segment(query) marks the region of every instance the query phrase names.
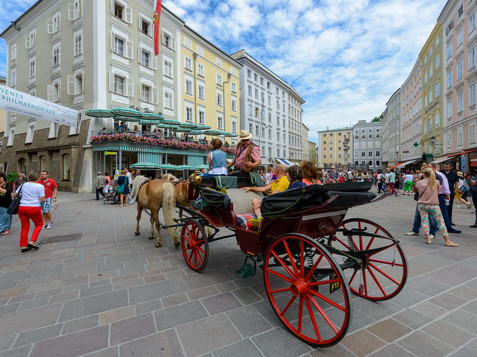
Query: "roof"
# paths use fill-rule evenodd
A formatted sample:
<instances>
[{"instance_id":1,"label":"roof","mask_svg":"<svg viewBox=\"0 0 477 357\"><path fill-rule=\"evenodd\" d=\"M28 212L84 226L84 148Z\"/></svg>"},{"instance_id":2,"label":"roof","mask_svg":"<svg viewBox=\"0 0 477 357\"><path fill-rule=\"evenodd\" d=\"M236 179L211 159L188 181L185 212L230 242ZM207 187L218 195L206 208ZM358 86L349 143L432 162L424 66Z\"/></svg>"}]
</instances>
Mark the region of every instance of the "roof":
<instances>
[{"instance_id":1,"label":"roof","mask_svg":"<svg viewBox=\"0 0 477 357\"><path fill-rule=\"evenodd\" d=\"M332 129L326 130L318 131L318 133L322 133L338 131L352 130L352 127L345 127L343 128Z\"/></svg>"}]
</instances>

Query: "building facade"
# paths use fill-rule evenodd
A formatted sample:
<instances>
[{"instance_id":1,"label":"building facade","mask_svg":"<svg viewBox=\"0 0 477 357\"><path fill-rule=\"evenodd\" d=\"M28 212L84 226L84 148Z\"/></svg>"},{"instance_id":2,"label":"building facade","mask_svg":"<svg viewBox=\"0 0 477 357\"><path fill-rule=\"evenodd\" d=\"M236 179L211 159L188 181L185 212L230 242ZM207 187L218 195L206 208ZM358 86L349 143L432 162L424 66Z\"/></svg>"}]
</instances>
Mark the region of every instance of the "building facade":
<instances>
[{"instance_id":1,"label":"building facade","mask_svg":"<svg viewBox=\"0 0 477 357\"><path fill-rule=\"evenodd\" d=\"M44 1L37 2L1 34L7 44L7 85L22 91L77 110L84 115L78 129L11 113L7 115L6 130L7 139L2 149L2 160L7 162L11 170L49 169L61 189L88 193L93 187L94 172L99 168L127 167L137 161L139 149L136 144L123 148L120 162L108 160L103 149L91 145L89 138L103 129L113 132L120 122L111 118L87 118L83 112L92 109L112 109L120 107L132 107L139 110L162 114L165 118L183 122L204 123L215 129L233 131L239 127L240 111L239 73L241 65L222 51L193 31L180 19L163 6L161 14L160 29L161 42L159 56L153 56L153 1L134 0L88 1L77 0L63 1ZM168 152L170 161L175 156L184 164L184 154ZM163 155L157 148L149 148L151 155L162 159ZM222 85L218 84L221 75Z\"/></svg>"},{"instance_id":2,"label":"building facade","mask_svg":"<svg viewBox=\"0 0 477 357\"><path fill-rule=\"evenodd\" d=\"M352 137L353 128L349 127L334 129L329 129L318 132L318 167L323 168L329 168L333 165L340 167L351 166L353 163L352 151L353 143L353 135Z\"/></svg>"},{"instance_id":3,"label":"building facade","mask_svg":"<svg viewBox=\"0 0 477 357\"><path fill-rule=\"evenodd\" d=\"M477 5L475 1L454 0L447 3L438 19L438 23L443 29L443 42L445 57L444 61L445 71L445 109L446 117L444 122L443 149L449 155L465 151L477 150L477 118L476 95L477 74L476 61L477 34L476 21ZM460 166L464 171L469 165L469 159L477 157L475 152L458 156Z\"/></svg>"},{"instance_id":4,"label":"building facade","mask_svg":"<svg viewBox=\"0 0 477 357\"><path fill-rule=\"evenodd\" d=\"M386 108L384 112L382 123L383 128L382 139L382 162L385 167L395 165L400 159L400 128L401 88L399 88L391 97L386 104Z\"/></svg>"},{"instance_id":5,"label":"building facade","mask_svg":"<svg viewBox=\"0 0 477 357\"><path fill-rule=\"evenodd\" d=\"M264 65L251 56L244 49L230 55L242 65L240 77L241 98L240 99L241 111L240 129L245 129L254 135L253 141L260 146L263 164L273 163L277 159L301 159L304 154L302 134L302 106L304 102L300 95L283 80Z\"/></svg>"},{"instance_id":6,"label":"building facade","mask_svg":"<svg viewBox=\"0 0 477 357\"><path fill-rule=\"evenodd\" d=\"M440 157L443 153L443 126L444 122L443 118L444 106L444 92L441 86L443 82L443 55L442 46L443 40L442 25L438 23L434 28L419 55L422 71L422 121L421 136L422 150L421 154L426 154L429 158ZM445 96L448 97L448 92Z\"/></svg>"},{"instance_id":7,"label":"building facade","mask_svg":"<svg viewBox=\"0 0 477 357\"><path fill-rule=\"evenodd\" d=\"M382 122L366 122L366 120L359 120L358 123L353 126L353 149L354 169L372 170L374 171L381 169L382 161Z\"/></svg>"},{"instance_id":8,"label":"building facade","mask_svg":"<svg viewBox=\"0 0 477 357\"><path fill-rule=\"evenodd\" d=\"M401 104L402 108L401 117L401 153L400 160L405 161L420 160L422 156L421 132L422 124L422 90L421 61L419 58L415 63L410 74L401 87L402 89ZM442 90L437 85L438 91L442 91Z\"/></svg>"}]
</instances>

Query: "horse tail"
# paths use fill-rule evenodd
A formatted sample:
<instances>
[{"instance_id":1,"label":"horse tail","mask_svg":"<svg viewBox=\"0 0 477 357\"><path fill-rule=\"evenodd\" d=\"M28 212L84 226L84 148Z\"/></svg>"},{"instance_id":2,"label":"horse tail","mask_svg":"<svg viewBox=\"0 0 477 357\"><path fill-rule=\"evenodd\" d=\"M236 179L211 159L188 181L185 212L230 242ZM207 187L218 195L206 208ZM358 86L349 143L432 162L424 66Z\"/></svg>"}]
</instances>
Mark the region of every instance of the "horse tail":
<instances>
[{"instance_id":1,"label":"horse tail","mask_svg":"<svg viewBox=\"0 0 477 357\"><path fill-rule=\"evenodd\" d=\"M143 176L139 175L140 176L136 176L136 177L132 182L131 197L133 201L137 201L137 198L138 192L143 182L147 180L147 178Z\"/></svg>"},{"instance_id":2,"label":"horse tail","mask_svg":"<svg viewBox=\"0 0 477 357\"><path fill-rule=\"evenodd\" d=\"M162 205L165 222L167 226L176 224L173 218L177 218L175 208L175 191L174 186L170 183L165 183L162 185L163 191L163 200ZM172 237L176 237L175 228L167 228Z\"/></svg>"}]
</instances>

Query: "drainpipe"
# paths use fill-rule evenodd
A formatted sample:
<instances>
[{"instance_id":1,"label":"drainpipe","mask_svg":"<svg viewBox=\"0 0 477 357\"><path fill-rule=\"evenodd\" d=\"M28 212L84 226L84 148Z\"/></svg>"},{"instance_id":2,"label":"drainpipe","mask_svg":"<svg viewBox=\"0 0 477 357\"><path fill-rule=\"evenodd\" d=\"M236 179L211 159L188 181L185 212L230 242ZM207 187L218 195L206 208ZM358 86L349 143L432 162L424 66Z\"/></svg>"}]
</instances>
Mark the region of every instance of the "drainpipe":
<instances>
[{"instance_id":1,"label":"drainpipe","mask_svg":"<svg viewBox=\"0 0 477 357\"><path fill-rule=\"evenodd\" d=\"M224 81L222 84L223 105L223 123L224 127L223 130L226 131L225 128L226 130L225 121L226 123L225 112L225 84L230 82L230 79L232 75L231 73L227 73L227 81ZM225 135L224 137L224 142L225 140Z\"/></svg>"},{"instance_id":2,"label":"drainpipe","mask_svg":"<svg viewBox=\"0 0 477 357\"><path fill-rule=\"evenodd\" d=\"M195 124L198 124L197 113L197 95L196 90L197 92L196 77L196 60L198 56L194 51L193 56L193 71L194 87L193 91L194 95L194 120Z\"/></svg>"}]
</instances>

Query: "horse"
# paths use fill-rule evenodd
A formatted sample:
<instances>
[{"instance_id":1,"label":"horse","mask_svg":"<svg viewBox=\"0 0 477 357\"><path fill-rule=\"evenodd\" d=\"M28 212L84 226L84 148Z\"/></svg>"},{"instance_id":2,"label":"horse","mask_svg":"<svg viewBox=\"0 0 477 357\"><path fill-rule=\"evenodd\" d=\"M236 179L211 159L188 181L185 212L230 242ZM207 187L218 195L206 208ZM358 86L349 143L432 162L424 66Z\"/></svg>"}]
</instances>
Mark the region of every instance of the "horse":
<instances>
[{"instance_id":1,"label":"horse","mask_svg":"<svg viewBox=\"0 0 477 357\"><path fill-rule=\"evenodd\" d=\"M131 196L134 200L138 202L137 209L137 221L135 235L140 235L139 224L143 209L149 209L151 213L151 231L148 239L154 239L154 223L157 231L156 247L162 247L162 242L160 233L159 212L162 206L166 225L171 226L177 224L174 220L176 217L175 207L176 203L175 196L174 187L170 181L159 179L149 181L143 176L137 176L133 181L132 185ZM173 238L174 244L176 248L181 246L176 233L174 227L168 227L169 232Z\"/></svg>"},{"instance_id":2,"label":"horse","mask_svg":"<svg viewBox=\"0 0 477 357\"><path fill-rule=\"evenodd\" d=\"M175 194L176 206L180 206L188 208L193 210L193 208L188 199L189 190L189 186L190 182L188 181L179 181L174 175L170 174L166 174L162 176L162 179L172 182L174 185ZM179 217L182 218L183 216L183 210L179 207Z\"/></svg>"}]
</instances>

